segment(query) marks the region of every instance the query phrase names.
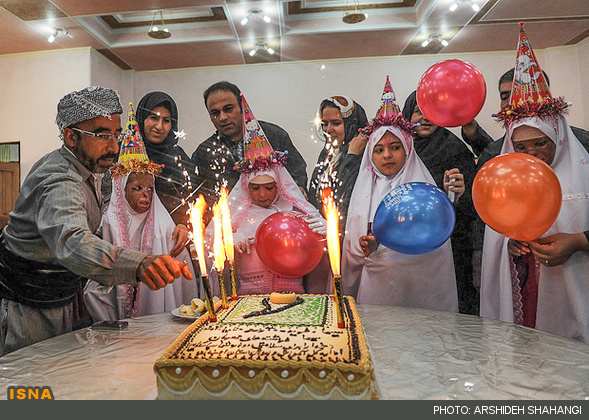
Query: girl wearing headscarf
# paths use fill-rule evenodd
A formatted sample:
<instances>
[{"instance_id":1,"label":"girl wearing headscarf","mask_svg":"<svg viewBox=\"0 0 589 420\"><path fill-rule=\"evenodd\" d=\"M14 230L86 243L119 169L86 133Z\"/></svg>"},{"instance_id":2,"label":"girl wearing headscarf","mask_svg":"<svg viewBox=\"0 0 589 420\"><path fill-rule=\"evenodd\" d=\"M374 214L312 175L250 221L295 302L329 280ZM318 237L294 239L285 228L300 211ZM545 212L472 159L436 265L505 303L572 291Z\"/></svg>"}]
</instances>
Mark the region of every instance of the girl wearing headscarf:
<instances>
[{"instance_id":1,"label":"girl wearing headscarf","mask_svg":"<svg viewBox=\"0 0 589 420\"><path fill-rule=\"evenodd\" d=\"M422 114L417 102L416 90L406 99L403 110L404 119L420 125L415 128L416 134L414 141L415 150L435 181L435 185L442 189L444 188L444 179L448 171L457 168L464 177L465 191L462 197L455 202L456 218L455 228L451 238L452 248L455 267L460 313L479 315L479 291L474 282L473 263L474 242L473 233L473 225L476 213L474 207L471 194L473 181L476 174L476 167L473 154L462 141L447 129L436 125L431 122Z\"/></svg>"},{"instance_id":2,"label":"girl wearing headscarf","mask_svg":"<svg viewBox=\"0 0 589 420\"><path fill-rule=\"evenodd\" d=\"M342 259L342 277L344 293L356 297L357 303L401 306L457 312L458 304L451 245L449 240L433 251L420 255L401 254L378 244L373 236L367 234L368 228L382 199L397 186L410 182L426 182L434 185L434 180L416 153L409 130L410 125L398 116L383 119L369 127L370 136L364 152L360 169L352 195L348 214ZM464 192L462 181L450 184L448 176L444 183L447 189L452 185L458 196Z\"/></svg>"},{"instance_id":3,"label":"girl wearing headscarf","mask_svg":"<svg viewBox=\"0 0 589 420\"><path fill-rule=\"evenodd\" d=\"M275 164L268 168L256 171L242 173L238 182L230 193L228 198L234 232L234 241L236 249L236 269L239 281L239 294L264 294L276 291L289 291L297 293L304 293L303 277L289 278L272 273L261 261L258 256L253 241L258 227L266 218L278 212L287 211L294 211L303 214L313 230L317 233L324 235L326 223L317 210L305 199L296 183L286 169L280 164Z\"/></svg>"},{"instance_id":4,"label":"girl wearing headscarf","mask_svg":"<svg viewBox=\"0 0 589 420\"><path fill-rule=\"evenodd\" d=\"M563 196L560 212L555 222L542 237L530 242L520 242L502 236L487 226L484 239L481 281L481 315L534 328L584 342L589 344L589 287L587 277L589 270L589 244L587 237L589 226L589 154L575 136L563 115L568 104L561 98L553 99L521 26L518 54L532 55L535 64L531 74L539 74L537 81L523 84L514 83L509 107L501 111L496 117L506 125L506 138L501 153L523 152L535 156L551 166L559 180Z\"/></svg>"},{"instance_id":5,"label":"girl wearing headscarf","mask_svg":"<svg viewBox=\"0 0 589 420\"><path fill-rule=\"evenodd\" d=\"M311 229L317 233L324 235L326 231L326 222L314 206L306 200L297 184L285 167L287 152L273 151L263 131L242 94L244 126L244 160L238 163L236 168L241 174L238 181L231 191L228 197L235 247L237 251L235 260L236 272L239 281L238 288L239 294L266 294L275 291L289 291L304 294L303 277L288 278L272 273L258 257L253 241L259 225L268 217L278 212L293 211L303 214ZM212 223L207 229L207 243L212 243ZM212 281L213 289L215 293L218 281Z\"/></svg>"},{"instance_id":6,"label":"girl wearing headscarf","mask_svg":"<svg viewBox=\"0 0 589 420\"><path fill-rule=\"evenodd\" d=\"M351 193L357 176L367 139L359 130L365 127L368 121L365 111L360 105L351 98L346 96L333 96L322 101L319 110L323 132L326 137L326 143L318 158L315 168L311 177L309 188L309 201L323 213L321 190L328 187L332 189L334 195L334 199L340 214L340 227L343 232Z\"/></svg>"},{"instance_id":7,"label":"girl wearing headscarf","mask_svg":"<svg viewBox=\"0 0 589 420\"><path fill-rule=\"evenodd\" d=\"M119 157L119 162L111 168L112 194L108 209L103 217L100 229L103 239L118 247L128 248L155 255L170 254L176 246L176 241L173 237L176 225L161 202L154 187L155 179L162 167L148 160L141 139L131 134L126 136ZM183 304L187 304L198 295L196 283L181 276L168 287L155 291L149 289L145 284L131 285L120 285L106 289L90 279L84 290L84 296L87 307L94 321L113 320L172 311ZM194 278L196 278L190 263L190 256L185 248L180 248L177 259L186 261Z\"/></svg>"},{"instance_id":8,"label":"girl wearing headscarf","mask_svg":"<svg viewBox=\"0 0 589 420\"><path fill-rule=\"evenodd\" d=\"M163 204L177 224L187 225L189 218L187 214L188 204L182 204L182 200L187 198L200 183L200 177L196 175L194 166L185 151L178 144L178 140L182 136L177 136L178 128L178 111L175 101L168 94L158 91L147 93L140 101L137 108L137 121L150 161L164 166L161 173L156 180L156 190Z\"/></svg>"}]
</instances>

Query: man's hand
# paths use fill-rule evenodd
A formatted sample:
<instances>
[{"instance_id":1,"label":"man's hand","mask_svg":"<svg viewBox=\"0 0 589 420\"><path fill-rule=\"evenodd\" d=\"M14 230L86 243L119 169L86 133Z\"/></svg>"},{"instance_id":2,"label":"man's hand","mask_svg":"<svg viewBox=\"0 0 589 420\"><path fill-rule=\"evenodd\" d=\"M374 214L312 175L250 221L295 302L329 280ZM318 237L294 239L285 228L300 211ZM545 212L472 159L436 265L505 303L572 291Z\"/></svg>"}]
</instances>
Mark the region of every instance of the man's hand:
<instances>
[{"instance_id":1,"label":"man's hand","mask_svg":"<svg viewBox=\"0 0 589 420\"><path fill-rule=\"evenodd\" d=\"M154 290L158 290L164 287L168 284L173 283L176 278L183 276L188 279L194 279L189 270L187 265L181 263L169 255L148 255L143 260L137 269L136 273L138 280L146 284L149 289Z\"/></svg>"},{"instance_id":2,"label":"man's hand","mask_svg":"<svg viewBox=\"0 0 589 420\"><path fill-rule=\"evenodd\" d=\"M174 229L173 233L172 238L176 243L170 252L171 257L175 257L180 254L183 249L185 249L188 237L188 228L182 224L178 224Z\"/></svg>"},{"instance_id":3,"label":"man's hand","mask_svg":"<svg viewBox=\"0 0 589 420\"><path fill-rule=\"evenodd\" d=\"M589 244L584 233L573 234L561 233L560 233L537 239L529 243L531 251L539 262L546 266L557 266L563 264L577 251L585 251L589 250Z\"/></svg>"}]
</instances>

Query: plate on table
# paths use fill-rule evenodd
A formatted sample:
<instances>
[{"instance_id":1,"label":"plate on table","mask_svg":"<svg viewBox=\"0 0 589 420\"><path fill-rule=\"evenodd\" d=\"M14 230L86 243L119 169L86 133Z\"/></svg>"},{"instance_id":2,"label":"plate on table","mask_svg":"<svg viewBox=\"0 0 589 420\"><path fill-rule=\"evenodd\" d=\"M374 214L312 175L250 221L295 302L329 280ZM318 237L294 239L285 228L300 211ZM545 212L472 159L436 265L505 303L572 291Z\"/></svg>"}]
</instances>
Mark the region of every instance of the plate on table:
<instances>
[{"instance_id":1,"label":"plate on table","mask_svg":"<svg viewBox=\"0 0 589 420\"><path fill-rule=\"evenodd\" d=\"M198 319L201 315L201 313L195 313L193 316L181 314L179 310L181 308L176 308L171 311L172 315L176 316L177 317L185 319L194 320Z\"/></svg>"}]
</instances>

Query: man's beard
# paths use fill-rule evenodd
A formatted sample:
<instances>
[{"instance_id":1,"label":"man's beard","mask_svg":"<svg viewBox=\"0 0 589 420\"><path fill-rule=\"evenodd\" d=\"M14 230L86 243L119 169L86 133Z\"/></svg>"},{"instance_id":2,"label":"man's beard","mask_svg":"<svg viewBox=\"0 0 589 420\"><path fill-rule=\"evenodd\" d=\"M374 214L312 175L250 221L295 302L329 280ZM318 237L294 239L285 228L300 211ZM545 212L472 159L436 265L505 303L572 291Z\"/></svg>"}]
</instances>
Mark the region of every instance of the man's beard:
<instances>
[{"instance_id":1,"label":"man's beard","mask_svg":"<svg viewBox=\"0 0 589 420\"><path fill-rule=\"evenodd\" d=\"M107 172L110 166L106 167L99 165L98 161L88 156L84 151L81 146L79 141L77 141L74 146L74 152L76 156L83 166L93 173L103 173ZM116 159L117 155L115 154L109 153L100 157L99 159L110 158Z\"/></svg>"}]
</instances>

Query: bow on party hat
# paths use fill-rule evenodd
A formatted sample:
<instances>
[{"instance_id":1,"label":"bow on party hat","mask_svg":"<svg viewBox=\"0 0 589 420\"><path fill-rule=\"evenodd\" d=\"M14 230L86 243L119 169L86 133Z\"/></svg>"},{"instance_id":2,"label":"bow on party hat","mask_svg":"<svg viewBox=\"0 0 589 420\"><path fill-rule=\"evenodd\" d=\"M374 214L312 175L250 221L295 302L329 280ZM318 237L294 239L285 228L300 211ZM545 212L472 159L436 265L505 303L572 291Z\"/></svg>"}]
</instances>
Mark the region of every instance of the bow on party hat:
<instances>
[{"instance_id":1,"label":"bow on party hat","mask_svg":"<svg viewBox=\"0 0 589 420\"><path fill-rule=\"evenodd\" d=\"M242 104L242 108L244 152L244 159L236 164L236 169L242 173L263 171L276 164L285 165L286 159L287 151L282 152L273 150L262 128L250 108L243 94L241 94Z\"/></svg>"},{"instance_id":2,"label":"bow on party hat","mask_svg":"<svg viewBox=\"0 0 589 420\"><path fill-rule=\"evenodd\" d=\"M135 116L133 109L133 104L129 103L128 119L120 149L118 162L110 169L113 177L118 176L123 176L131 172L142 173L150 173L154 175L159 174L163 165L159 165L150 161L148 157Z\"/></svg>"},{"instance_id":3,"label":"bow on party hat","mask_svg":"<svg viewBox=\"0 0 589 420\"><path fill-rule=\"evenodd\" d=\"M384 126L396 126L410 133L413 131L414 124L408 121L404 118L400 109L396 101L396 97L393 90L390 82L389 75L387 75L384 88L375 118L361 131L368 136L378 128Z\"/></svg>"},{"instance_id":4,"label":"bow on party hat","mask_svg":"<svg viewBox=\"0 0 589 420\"><path fill-rule=\"evenodd\" d=\"M493 116L499 121L503 122L507 126L520 119L530 117L554 117L567 113L567 107L571 105L562 98L553 98L547 82L533 51L530 43L524 31L524 22L519 22L520 30L514 77L509 106Z\"/></svg>"}]
</instances>

